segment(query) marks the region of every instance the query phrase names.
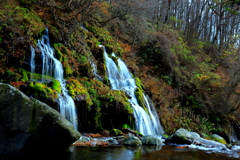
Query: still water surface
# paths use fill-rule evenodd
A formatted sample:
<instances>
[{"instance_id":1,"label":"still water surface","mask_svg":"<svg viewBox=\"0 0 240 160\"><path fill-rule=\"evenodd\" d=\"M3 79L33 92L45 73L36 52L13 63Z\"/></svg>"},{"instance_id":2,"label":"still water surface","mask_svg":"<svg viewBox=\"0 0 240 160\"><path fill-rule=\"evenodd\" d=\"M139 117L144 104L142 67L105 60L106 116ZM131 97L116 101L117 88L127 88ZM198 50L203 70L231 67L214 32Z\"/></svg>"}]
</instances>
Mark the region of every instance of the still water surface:
<instances>
[{"instance_id":1,"label":"still water surface","mask_svg":"<svg viewBox=\"0 0 240 160\"><path fill-rule=\"evenodd\" d=\"M163 145L165 146L157 147L147 147L149 146L133 147L111 148L83 148L71 147L70 149L71 153L69 159L72 160L236 160L240 158L235 158L233 157L238 157L237 152L231 153L224 153L216 151L207 151L196 149L188 149L190 148L180 149L176 147L178 146Z\"/></svg>"}]
</instances>

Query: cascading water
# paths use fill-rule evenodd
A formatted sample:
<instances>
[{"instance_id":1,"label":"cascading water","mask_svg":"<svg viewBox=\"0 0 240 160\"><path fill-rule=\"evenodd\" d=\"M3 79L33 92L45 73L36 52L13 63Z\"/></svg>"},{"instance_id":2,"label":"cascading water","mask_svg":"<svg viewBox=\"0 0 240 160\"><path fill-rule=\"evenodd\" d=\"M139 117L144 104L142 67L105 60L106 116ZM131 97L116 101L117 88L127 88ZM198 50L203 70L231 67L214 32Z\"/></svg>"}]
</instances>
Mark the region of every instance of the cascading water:
<instances>
[{"instance_id":1,"label":"cascading water","mask_svg":"<svg viewBox=\"0 0 240 160\"><path fill-rule=\"evenodd\" d=\"M144 95L144 99L148 113L148 115L145 111L138 103L137 99L135 95L135 91L137 87L135 81L124 62L123 62L119 57L117 62L118 66L116 64L108 55L104 46L100 45L100 47L104 48L104 55L106 62L107 71L110 82L111 88L114 90L123 90L131 97L129 100L134 110L134 114L135 120L136 130L145 135L160 135L164 133L163 129L162 128L157 114L155 109L150 101L146 95ZM113 56L115 56L114 53Z\"/></svg>"},{"instance_id":2,"label":"cascading water","mask_svg":"<svg viewBox=\"0 0 240 160\"><path fill-rule=\"evenodd\" d=\"M51 46L49 41L48 30L49 29L46 29L45 34L40 41L39 39L37 45L38 46L41 52L42 64L42 75L41 82L43 83L48 81L50 80L45 78L48 76L52 77L60 82L61 86L62 94L61 92L58 96L58 103L60 111L61 114L74 125L75 130L76 129L78 128L77 121L77 116L73 99L69 96L68 91L66 86L66 82L64 79L64 71L61 62L54 57L54 50ZM32 46L31 49L31 62L30 60L31 68L31 80L35 81L38 80L34 78L35 68L35 50Z\"/></svg>"}]
</instances>

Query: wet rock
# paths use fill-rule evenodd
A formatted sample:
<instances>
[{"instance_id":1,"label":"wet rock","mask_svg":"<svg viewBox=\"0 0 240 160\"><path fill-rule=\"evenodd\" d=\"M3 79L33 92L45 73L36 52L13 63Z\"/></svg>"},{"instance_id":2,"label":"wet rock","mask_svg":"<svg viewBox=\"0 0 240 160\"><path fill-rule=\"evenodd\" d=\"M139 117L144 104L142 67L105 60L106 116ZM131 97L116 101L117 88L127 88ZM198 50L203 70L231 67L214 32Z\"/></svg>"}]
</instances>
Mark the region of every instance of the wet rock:
<instances>
[{"instance_id":1,"label":"wet rock","mask_svg":"<svg viewBox=\"0 0 240 160\"><path fill-rule=\"evenodd\" d=\"M195 145L204 147L209 148L219 148L223 149L227 147L224 144L217 142L213 140L208 140L201 137L200 136L198 133L194 132L190 132L184 129L179 129L172 135L166 139L165 143L169 143L184 144L195 144Z\"/></svg>"},{"instance_id":2,"label":"wet rock","mask_svg":"<svg viewBox=\"0 0 240 160\"><path fill-rule=\"evenodd\" d=\"M209 136L211 140L213 140L217 142L219 142L223 144L227 144L225 140L225 139L220 136L216 134L213 134Z\"/></svg>"},{"instance_id":3,"label":"wet rock","mask_svg":"<svg viewBox=\"0 0 240 160\"><path fill-rule=\"evenodd\" d=\"M85 143L91 140L90 139L89 137L82 137L84 136L80 137L76 142L73 143Z\"/></svg>"},{"instance_id":4,"label":"wet rock","mask_svg":"<svg viewBox=\"0 0 240 160\"><path fill-rule=\"evenodd\" d=\"M76 142L72 144L72 146L81 147L109 147L112 145L108 142L107 142L99 140L89 140L91 141L83 142Z\"/></svg>"},{"instance_id":5,"label":"wet rock","mask_svg":"<svg viewBox=\"0 0 240 160\"><path fill-rule=\"evenodd\" d=\"M194 142L199 141L197 140L201 137L200 136L198 133L194 132L190 132L186 130L181 128L182 129L179 129L172 135L168 137L165 141L165 143L170 143L185 144L192 144Z\"/></svg>"},{"instance_id":6,"label":"wet rock","mask_svg":"<svg viewBox=\"0 0 240 160\"><path fill-rule=\"evenodd\" d=\"M222 148L226 148L226 146L224 144L217 142L213 140L207 140L203 138L199 138L198 141L198 142L202 144L202 146L209 148L218 147Z\"/></svg>"},{"instance_id":7,"label":"wet rock","mask_svg":"<svg viewBox=\"0 0 240 160\"><path fill-rule=\"evenodd\" d=\"M121 130L122 132L127 134L131 134L139 138L144 135L142 135L142 134L136 131L126 128L122 128Z\"/></svg>"},{"instance_id":8,"label":"wet rock","mask_svg":"<svg viewBox=\"0 0 240 160\"><path fill-rule=\"evenodd\" d=\"M112 134L115 136L122 135L122 131L118 129L112 129L111 131L111 135Z\"/></svg>"},{"instance_id":9,"label":"wet rock","mask_svg":"<svg viewBox=\"0 0 240 160\"><path fill-rule=\"evenodd\" d=\"M117 145L118 143L119 142L115 139L109 139L108 141L109 143L115 145L113 144Z\"/></svg>"},{"instance_id":10,"label":"wet rock","mask_svg":"<svg viewBox=\"0 0 240 160\"><path fill-rule=\"evenodd\" d=\"M120 144L132 146L141 146L142 144L141 140L139 138L132 135L130 136L129 136L122 141L121 142Z\"/></svg>"},{"instance_id":11,"label":"wet rock","mask_svg":"<svg viewBox=\"0 0 240 160\"><path fill-rule=\"evenodd\" d=\"M160 137L149 135L145 135L147 136L143 136L141 139L143 145L158 145L156 146L162 145L162 141L161 141Z\"/></svg>"},{"instance_id":12,"label":"wet rock","mask_svg":"<svg viewBox=\"0 0 240 160\"><path fill-rule=\"evenodd\" d=\"M110 131L108 130L103 130L101 134L104 136L109 136L110 135Z\"/></svg>"},{"instance_id":13,"label":"wet rock","mask_svg":"<svg viewBox=\"0 0 240 160\"><path fill-rule=\"evenodd\" d=\"M0 154L25 154L32 153L32 154L36 152L40 153L57 152L64 152L68 149L69 145L76 141L80 137L80 133L74 129L73 125L68 121L58 112L47 105L35 99L27 97L27 96L15 88L7 84L0 83L0 149Z\"/></svg>"}]
</instances>

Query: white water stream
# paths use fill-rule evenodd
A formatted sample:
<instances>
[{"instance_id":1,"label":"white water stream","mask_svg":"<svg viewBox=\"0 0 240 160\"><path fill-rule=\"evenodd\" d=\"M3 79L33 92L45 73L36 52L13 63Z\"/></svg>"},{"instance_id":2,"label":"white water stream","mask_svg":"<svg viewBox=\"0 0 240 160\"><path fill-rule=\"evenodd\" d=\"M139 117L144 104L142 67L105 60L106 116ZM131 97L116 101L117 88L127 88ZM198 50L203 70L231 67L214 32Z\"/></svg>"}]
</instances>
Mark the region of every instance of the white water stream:
<instances>
[{"instance_id":1,"label":"white water stream","mask_svg":"<svg viewBox=\"0 0 240 160\"><path fill-rule=\"evenodd\" d=\"M137 87L135 81L135 80L132 76L125 63L124 63L119 57L117 62L118 66L116 64L108 55L104 46L100 45L104 50L104 55L106 62L107 71L110 82L111 88L114 90L122 90L126 92L131 98L129 100L133 109L134 109L134 113L136 129L138 131L144 135L160 135L164 133L164 132L160 123L159 118L155 109L152 104L149 100L146 95L144 95L144 99L148 112L147 114L144 109L139 105L137 99L135 95L135 91ZM114 54L111 56L115 56Z\"/></svg>"},{"instance_id":2,"label":"white water stream","mask_svg":"<svg viewBox=\"0 0 240 160\"><path fill-rule=\"evenodd\" d=\"M42 83L50 81L48 80L50 79L46 79L46 76L50 76L59 81L61 85L61 89L62 91L63 92L58 95L58 103L60 111L61 114L74 125L75 130L76 129L78 128L77 121L77 116L75 106L73 99L69 96L68 91L66 86L66 82L64 79L64 72L63 67L60 61L54 57L54 50L51 46L49 41L48 30L49 29L46 29L45 34L40 41L39 39L37 45L38 46L41 52L42 64L42 77L41 81ZM35 73L35 50L32 46L31 49L31 62L30 60L31 68L31 73ZM35 81L38 80L34 78L33 74L31 74L31 80Z\"/></svg>"}]
</instances>

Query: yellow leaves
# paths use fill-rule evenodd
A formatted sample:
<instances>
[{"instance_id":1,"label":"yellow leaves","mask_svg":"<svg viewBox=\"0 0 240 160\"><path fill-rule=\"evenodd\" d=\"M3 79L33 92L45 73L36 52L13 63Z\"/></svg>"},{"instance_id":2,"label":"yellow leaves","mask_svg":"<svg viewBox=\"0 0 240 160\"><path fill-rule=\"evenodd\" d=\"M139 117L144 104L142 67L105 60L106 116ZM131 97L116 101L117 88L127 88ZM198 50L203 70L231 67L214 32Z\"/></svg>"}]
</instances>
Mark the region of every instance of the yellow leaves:
<instances>
[{"instance_id":1,"label":"yellow leaves","mask_svg":"<svg viewBox=\"0 0 240 160\"><path fill-rule=\"evenodd\" d=\"M202 74L197 74L195 75L199 80L203 81L201 80L206 80L210 78L210 76Z\"/></svg>"}]
</instances>

